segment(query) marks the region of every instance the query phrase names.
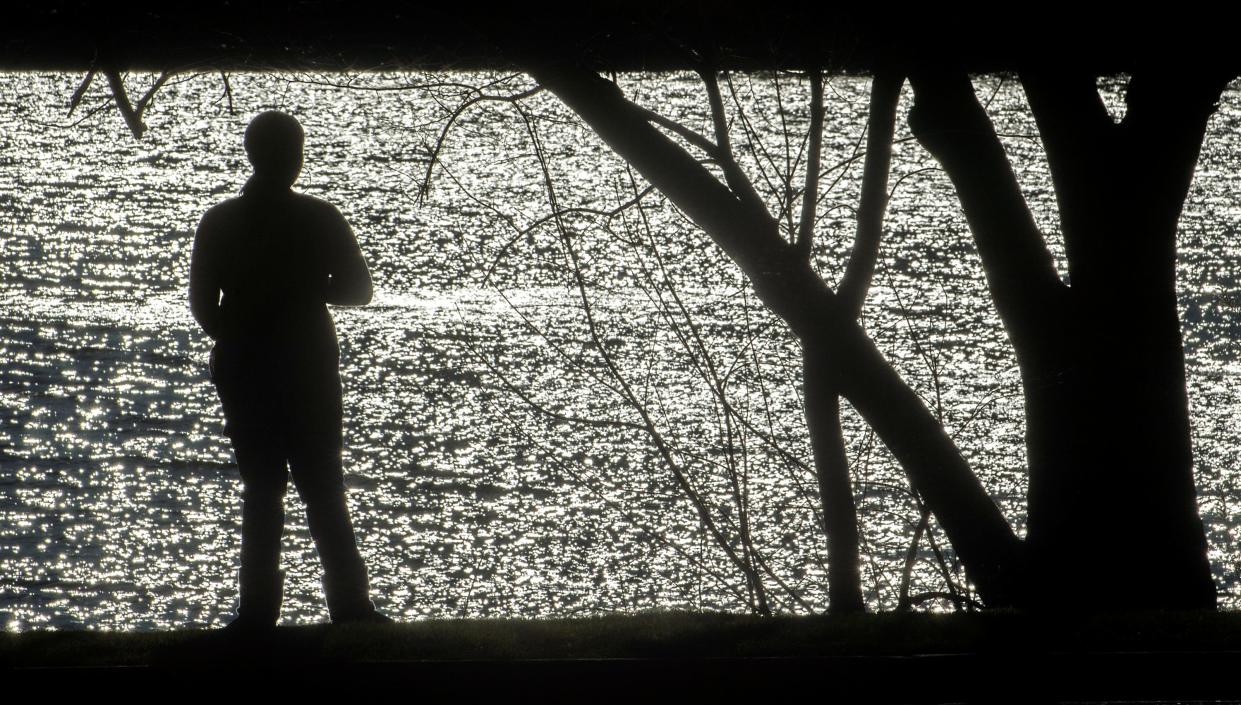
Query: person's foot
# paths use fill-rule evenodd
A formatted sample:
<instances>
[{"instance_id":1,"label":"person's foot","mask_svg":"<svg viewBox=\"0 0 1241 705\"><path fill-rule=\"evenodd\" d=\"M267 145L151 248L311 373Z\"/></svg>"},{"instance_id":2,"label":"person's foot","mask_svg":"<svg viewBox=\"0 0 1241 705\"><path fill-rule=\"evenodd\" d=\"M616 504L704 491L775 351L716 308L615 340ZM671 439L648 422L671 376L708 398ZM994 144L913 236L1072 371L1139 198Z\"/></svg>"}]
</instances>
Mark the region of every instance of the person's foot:
<instances>
[{"instance_id":1,"label":"person's foot","mask_svg":"<svg viewBox=\"0 0 1241 705\"><path fill-rule=\"evenodd\" d=\"M332 618L332 624L393 624L397 622L394 619L372 608L371 610Z\"/></svg>"},{"instance_id":2,"label":"person's foot","mask_svg":"<svg viewBox=\"0 0 1241 705\"><path fill-rule=\"evenodd\" d=\"M241 615L234 619L227 625L221 629L222 632L231 636L255 636L275 633L276 622L263 619Z\"/></svg>"}]
</instances>

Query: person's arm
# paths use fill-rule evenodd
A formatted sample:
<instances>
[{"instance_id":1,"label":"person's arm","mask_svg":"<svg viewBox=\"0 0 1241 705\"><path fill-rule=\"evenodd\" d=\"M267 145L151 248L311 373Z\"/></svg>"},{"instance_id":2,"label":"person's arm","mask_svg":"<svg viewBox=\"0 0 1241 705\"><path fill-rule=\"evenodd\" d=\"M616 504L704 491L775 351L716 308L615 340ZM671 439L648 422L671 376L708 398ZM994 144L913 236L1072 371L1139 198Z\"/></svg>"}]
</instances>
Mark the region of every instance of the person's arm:
<instances>
[{"instance_id":1,"label":"person's arm","mask_svg":"<svg viewBox=\"0 0 1241 705\"><path fill-rule=\"evenodd\" d=\"M368 304L372 300L373 291L372 282L367 265L354 233L343 216L336 212L337 225L332 229L331 256L329 278L325 300L328 304L347 306L360 306Z\"/></svg>"},{"instance_id":2,"label":"person's arm","mask_svg":"<svg viewBox=\"0 0 1241 705\"><path fill-rule=\"evenodd\" d=\"M191 256L189 294L190 309L195 319L206 333L214 339L218 339L220 332L220 303L221 282L219 270L210 247L211 220L209 214L204 216L196 232Z\"/></svg>"}]
</instances>

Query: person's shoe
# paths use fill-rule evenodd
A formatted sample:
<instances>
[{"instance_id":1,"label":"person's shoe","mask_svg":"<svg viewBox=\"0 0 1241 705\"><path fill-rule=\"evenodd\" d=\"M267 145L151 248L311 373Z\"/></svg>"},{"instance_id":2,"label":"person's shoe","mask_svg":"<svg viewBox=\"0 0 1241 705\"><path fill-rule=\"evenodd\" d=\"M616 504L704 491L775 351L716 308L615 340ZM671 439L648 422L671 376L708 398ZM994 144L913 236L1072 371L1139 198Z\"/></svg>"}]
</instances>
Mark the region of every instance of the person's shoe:
<instances>
[{"instance_id":1,"label":"person's shoe","mask_svg":"<svg viewBox=\"0 0 1241 705\"><path fill-rule=\"evenodd\" d=\"M357 613L332 617L332 624L395 624L397 621L373 608L368 611L359 612Z\"/></svg>"},{"instance_id":2,"label":"person's shoe","mask_svg":"<svg viewBox=\"0 0 1241 705\"><path fill-rule=\"evenodd\" d=\"M259 579L246 575L239 580L239 602L237 610L238 616L221 630L230 635L247 636L269 635L274 633L279 619L282 600L285 571L278 570Z\"/></svg>"},{"instance_id":3,"label":"person's shoe","mask_svg":"<svg viewBox=\"0 0 1241 705\"><path fill-rule=\"evenodd\" d=\"M220 630L230 636L247 637L275 634L276 624L275 620L262 619L242 614L235 618L227 625Z\"/></svg>"}]
</instances>

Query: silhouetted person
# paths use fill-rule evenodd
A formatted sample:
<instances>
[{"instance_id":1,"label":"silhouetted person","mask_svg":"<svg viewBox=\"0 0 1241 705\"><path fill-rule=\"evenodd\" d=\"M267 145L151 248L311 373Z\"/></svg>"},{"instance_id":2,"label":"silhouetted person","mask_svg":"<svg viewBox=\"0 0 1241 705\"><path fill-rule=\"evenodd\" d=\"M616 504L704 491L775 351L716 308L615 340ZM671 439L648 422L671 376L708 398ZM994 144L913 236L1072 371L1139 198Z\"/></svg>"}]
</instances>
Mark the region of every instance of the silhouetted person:
<instances>
[{"instance_id":1,"label":"silhouetted person","mask_svg":"<svg viewBox=\"0 0 1241 705\"><path fill-rule=\"evenodd\" d=\"M224 410L226 434L231 438L243 485L242 534L238 617L230 627L272 628L278 620L284 587L279 558L284 519L283 504L289 473L306 506L309 528L324 568L324 590L332 621L388 621L370 603L365 565L357 548L345 500L342 463L342 392L338 366L339 352L333 321L326 305L365 305L373 296L370 276L355 236L339 211L327 202L291 191L302 167L304 133L296 118L271 110L255 117L245 132L245 149L255 171L239 196L209 208L198 226L191 259L190 302L194 318L215 341L211 356L211 374Z\"/></svg>"}]
</instances>

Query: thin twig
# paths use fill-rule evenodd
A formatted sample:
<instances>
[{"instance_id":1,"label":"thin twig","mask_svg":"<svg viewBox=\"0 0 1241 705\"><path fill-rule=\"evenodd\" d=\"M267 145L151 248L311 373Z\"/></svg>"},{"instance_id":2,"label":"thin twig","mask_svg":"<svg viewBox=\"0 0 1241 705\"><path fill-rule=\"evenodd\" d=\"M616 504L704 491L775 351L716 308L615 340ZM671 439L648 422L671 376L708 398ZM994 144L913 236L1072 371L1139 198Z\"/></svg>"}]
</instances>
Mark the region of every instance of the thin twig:
<instances>
[{"instance_id":1,"label":"thin twig","mask_svg":"<svg viewBox=\"0 0 1241 705\"><path fill-rule=\"evenodd\" d=\"M429 193L431 184L433 171L448 137L450 130L463 113L471 107L482 102L500 102L516 104L523 100L538 94L545 89L541 86L536 86L530 89L506 96L480 94L466 101L456 108L449 117L434 144L419 191L419 201L424 200Z\"/></svg>"},{"instance_id":2,"label":"thin twig","mask_svg":"<svg viewBox=\"0 0 1241 705\"><path fill-rule=\"evenodd\" d=\"M233 95L229 77L227 72L221 69L220 74L223 83L224 91L223 95L227 100L228 111L230 115L235 115Z\"/></svg>"},{"instance_id":3,"label":"thin twig","mask_svg":"<svg viewBox=\"0 0 1241 705\"><path fill-rule=\"evenodd\" d=\"M679 485L693 503L702 522L729 559L746 574L755 596L757 613L769 616L770 610L760 576L744 557L738 555L724 535L720 531L698 492L689 482L687 475L673 456L670 447L659 432L645 407L639 403L628 382L603 343L588 295L580 263L567 228L561 218L554 220L559 230L594 346L609 373L620 387L624 399L642 418L645 429ZM532 118L518 105L518 111L525 121L544 176L546 193L554 213L560 210L553 181Z\"/></svg>"},{"instance_id":4,"label":"thin twig","mask_svg":"<svg viewBox=\"0 0 1241 705\"><path fill-rule=\"evenodd\" d=\"M928 507L923 504L920 508L920 518L906 554L900 581L896 611L901 612L909 611L911 607L909 592L912 579L912 574L918 552L918 548L923 534L928 528L931 514Z\"/></svg>"}]
</instances>

